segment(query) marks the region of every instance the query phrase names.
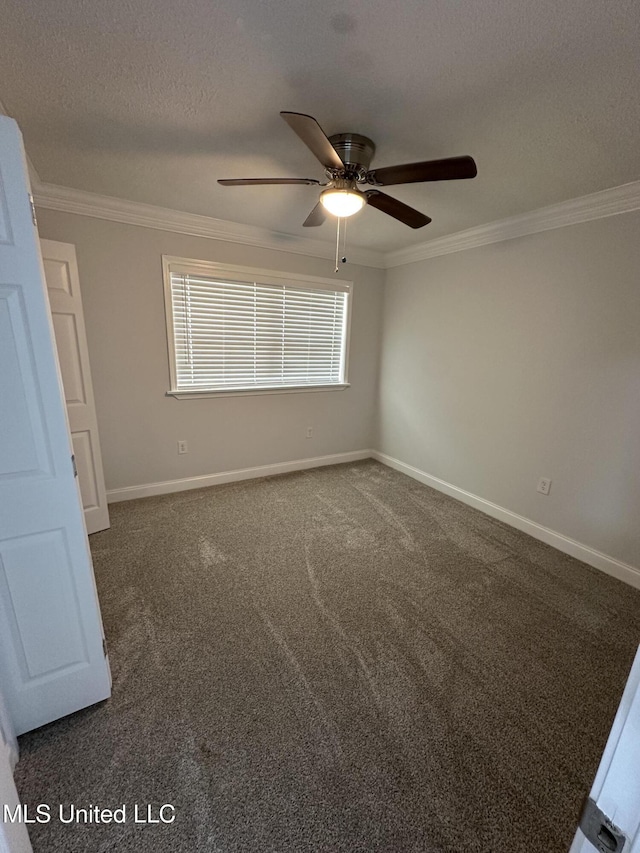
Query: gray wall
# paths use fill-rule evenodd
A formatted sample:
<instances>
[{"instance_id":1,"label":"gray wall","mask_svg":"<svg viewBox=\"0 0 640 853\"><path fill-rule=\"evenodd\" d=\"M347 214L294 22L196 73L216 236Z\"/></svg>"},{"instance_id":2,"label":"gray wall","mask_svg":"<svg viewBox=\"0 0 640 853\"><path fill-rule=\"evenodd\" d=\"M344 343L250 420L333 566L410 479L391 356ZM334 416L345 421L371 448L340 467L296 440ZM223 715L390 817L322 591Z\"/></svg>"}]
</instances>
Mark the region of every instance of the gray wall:
<instances>
[{"instance_id":1,"label":"gray wall","mask_svg":"<svg viewBox=\"0 0 640 853\"><path fill-rule=\"evenodd\" d=\"M76 248L107 488L112 489L369 448L373 445L383 283L383 271L350 265L339 276L354 281L349 374L351 388L341 391L181 400L165 396L169 383L161 256L165 254L321 276L332 277L332 261L177 234L40 209L38 219L40 236L73 244ZM178 455L176 442L184 438L189 442L189 454ZM305 439L307 425L314 427L313 439Z\"/></svg>"},{"instance_id":2,"label":"gray wall","mask_svg":"<svg viewBox=\"0 0 640 853\"><path fill-rule=\"evenodd\" d=\"M380 385L379 447L380 451L634 566L640 565L640 213L633 213L532 235L389 270L387 276ZM553 478L551 494L546 498L535 491L540 476Z\"/></svg>"},{"instance_id":3,"label":"gray wall","mask_svg":"<svg viewBox=\"0 0 640 853\"><path fill-rule=\"evenodd\" d=\"M39 214L40 236L76 244L107 484L112 489L374 447L384 453L631 565L640 566L640 213L627 214L508 241L387 270L383 297L384 271L350 265L341 275L354 279L350 375L352 387L346 391L183 400L165 397L169 382L160 257L162 253L323 276L331 275L332 262L43 210ZM539 476L553 479L551 494L545 498L535 491ZM191 452L179 457L176 440L188 439ZM314 439L304 438L308 425L314 427Z\"/></svg>"}]
</instances>

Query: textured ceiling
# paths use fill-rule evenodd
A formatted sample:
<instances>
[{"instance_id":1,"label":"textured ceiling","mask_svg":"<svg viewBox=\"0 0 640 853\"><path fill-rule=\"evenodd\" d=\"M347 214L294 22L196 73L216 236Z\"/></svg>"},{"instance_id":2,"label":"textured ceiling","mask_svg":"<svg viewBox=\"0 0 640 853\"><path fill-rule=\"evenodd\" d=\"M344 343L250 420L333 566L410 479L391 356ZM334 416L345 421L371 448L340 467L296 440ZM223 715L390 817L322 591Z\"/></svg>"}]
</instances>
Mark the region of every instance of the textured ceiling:
<instances>
[{"instance_id":1,"label":"textured ceiling","mask_svg":"<svg viewBox=\"0 0 640 853\"><path fill-rule=\"evenodd\" d=\"M349 221L349 243L387 251L640 178L640 112L639 85L640 4L635 0L382 0L319 3L304 0L55 0L0 0L0 98L22 127L28 152L43 181L329 241L334 237L333 223L311 230L300 226L318 196L315 187L221 188L215 182L220 177L295 176L323 178L321 167L278 115L281 109L313 114L328 134L350 131L368 135L378 144L374 166L464 154L475 157L480 172L476 180L389 188L390 193L431 215L434 223L415 232L370 207Z\"/></svg>"}]
</instances>

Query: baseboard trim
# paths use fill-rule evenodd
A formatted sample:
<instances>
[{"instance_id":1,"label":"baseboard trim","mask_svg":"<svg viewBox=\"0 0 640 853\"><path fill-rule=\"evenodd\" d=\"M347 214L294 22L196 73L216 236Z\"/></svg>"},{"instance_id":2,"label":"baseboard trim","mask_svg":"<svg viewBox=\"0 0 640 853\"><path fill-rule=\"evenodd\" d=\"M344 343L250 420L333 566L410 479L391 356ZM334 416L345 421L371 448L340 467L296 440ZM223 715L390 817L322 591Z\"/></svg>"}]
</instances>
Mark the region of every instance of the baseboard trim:
<instances>
[{"instance_id":1,"label":"baseboard trim","mask_svg":"<svg viewBox=\"0 0 640 853\"><path fill-rule=\"evenodd\" d=\"M476 495L391 456L372 449L361 450L295 460L186 478L120 488L107 491L108 502L112 503L252 479L372 458L519 530L559 550L640 590L640 569L618 560L503 507Z\"/></svg>"},{"instance_id":2,"label":"baseboard trim","mask_svg":"<svg viewBox=\"0 0 640 853\"><path fill-rule=\"evenodd\" d=\"M204 475L108 490L107 497L108 503L112 503L206 487L227 483L263 477L366 459L373 455L373 451L369 449L360 450L271 464Z\"/></svg>"},{"instance_id":3,"label":"baseboard trim","mask_svg":"<svg viewBox=\"0 0 640 853\"><path fill-rule=\"evenodd\" d=\"M620 561L566 536L443 480L379 451L371 451L371 457L384 464L460 501L529 535L569 555L626 583L635 588L640 589L640 569Z\"/></svg>"}]
</instances>

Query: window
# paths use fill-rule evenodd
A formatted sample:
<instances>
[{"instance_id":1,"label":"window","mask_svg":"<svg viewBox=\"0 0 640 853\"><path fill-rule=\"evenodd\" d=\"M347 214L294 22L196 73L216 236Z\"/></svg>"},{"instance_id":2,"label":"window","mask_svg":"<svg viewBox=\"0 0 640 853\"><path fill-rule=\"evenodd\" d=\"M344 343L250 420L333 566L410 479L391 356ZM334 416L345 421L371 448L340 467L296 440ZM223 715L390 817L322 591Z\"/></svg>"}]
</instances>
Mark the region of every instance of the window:
<instances>
[{"instance_id":1,"label":"window","mask_svg":"<svg viewBox=\"0 0 640 853\"><path fill-rule=\"evenodd\" d=\"M267 392L340 388L347 386L346 371L351 284L324 279L181 259L164 257L163 261L172 394L189 396L235 392Z\"/></svg>"}]
</instances>

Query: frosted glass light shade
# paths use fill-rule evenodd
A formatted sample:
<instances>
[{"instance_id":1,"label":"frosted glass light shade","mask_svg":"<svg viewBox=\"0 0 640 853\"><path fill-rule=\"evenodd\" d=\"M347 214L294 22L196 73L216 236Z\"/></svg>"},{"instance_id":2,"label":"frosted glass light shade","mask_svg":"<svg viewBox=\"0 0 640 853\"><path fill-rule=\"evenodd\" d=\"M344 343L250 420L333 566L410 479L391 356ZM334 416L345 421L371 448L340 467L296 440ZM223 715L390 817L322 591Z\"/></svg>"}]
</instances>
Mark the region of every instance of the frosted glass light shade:
<instances>
[{"instance_id":1,"label":"frosted glass light shade","mask_svg":"<svg viewBox=\"0 0 640 853\"><path fill-rule=\"evenodd\" d=\"M321 193L320 200L325 209L330 213L338 217L347 217L352 215L361 210L365 202L365 198L362 193L353 190L332 188Z\"/></svg>"}]
</instances>

